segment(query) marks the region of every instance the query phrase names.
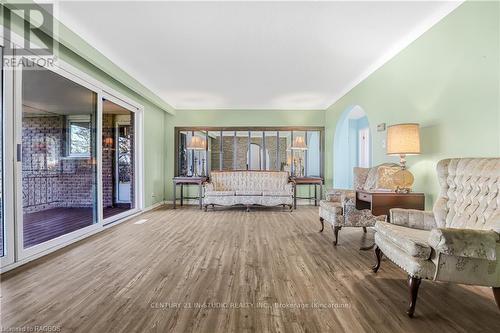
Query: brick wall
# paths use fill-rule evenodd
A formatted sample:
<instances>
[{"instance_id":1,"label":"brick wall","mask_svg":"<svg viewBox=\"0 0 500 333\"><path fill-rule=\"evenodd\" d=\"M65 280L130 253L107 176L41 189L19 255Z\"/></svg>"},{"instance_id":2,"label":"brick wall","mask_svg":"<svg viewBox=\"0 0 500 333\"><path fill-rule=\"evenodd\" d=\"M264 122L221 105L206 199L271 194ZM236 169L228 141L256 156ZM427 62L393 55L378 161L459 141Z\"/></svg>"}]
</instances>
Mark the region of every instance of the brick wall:
<instances>
[{"instance_id":1,"label":"brick wall","mask_svg":"<svg viewBox=\"0 0 500 333\"><path fill-rule=\"evenodd\" d=\"M64 116L40 116L38 117L23 117L22 126L22 138L23 202L24 212L29 213L59 207L92 207L93 191L95 187L94 165L90 163L90 159L73 159L65 158L64 154L66 141Z\"/></svg>"},{"instance_id":2,"label":"brick wall","mask_svg":"<svg viewBox=\"0 0 500 333\"><path fill-rule=\"evenodd\" d=\"M62 116L38 117L23 117L22 145L23 195L23 205L25 214L60 207L92 207L94 203L94 192L96 188L95 177L95 165L87 158L71 158L65 157L66 134L65 125L66 118ZM102 170L103 178L103 201L104 207L113 206L115 193L113 182L115 175L115 171L113 167L115 158L115 149L103 149L103 166ZM115 115L103 115L103 138L112 137L115 141ZM131 200L134 201L134 175L132 171ZM133 122L130 127L131 133L131 143L133 148L134 139ZM132 158L132 170L134 167ZM132 149L132 157L134 153Z\"/></svg>"},{"instance_id":3,"label":"brick wall","mask_svg":"<svg viewBox=\"0 0 500 333\"><path fill-rule=\"evenodd\" d=\"M236 137L236 158L235 169L241 170L245 170L247 167L248 137ZM232 136L222 137L223 151L223 170L233 170L234 148L234 137ZM215 138L210 138L211 146L210 157L211 155L211 170L219 170L220 162L220 137ZM271 170L275 170L276 156L276 152L278 148L276 144L276 137L266 136L266 147L265 147L269 154L269 166ZM287 148L286 138L280 138L280 164L286 161L286 146ZM262 146L262 138L252 137L250 142Z\"/></svg>"}]
</instances>

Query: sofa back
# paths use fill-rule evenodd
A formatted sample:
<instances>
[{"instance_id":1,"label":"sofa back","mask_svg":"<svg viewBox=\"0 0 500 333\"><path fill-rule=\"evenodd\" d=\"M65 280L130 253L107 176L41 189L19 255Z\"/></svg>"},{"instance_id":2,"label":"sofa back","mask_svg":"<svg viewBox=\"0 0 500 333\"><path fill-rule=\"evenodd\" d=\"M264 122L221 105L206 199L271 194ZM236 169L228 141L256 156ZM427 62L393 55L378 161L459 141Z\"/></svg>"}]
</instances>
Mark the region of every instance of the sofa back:
<instances>
[{"instance_id":1,"label":"sofa back","mask_svg":"<svg viewBox=\"0 0 500 333\"><path fill-rule=\"evenodd\" d=\"M499 193L500 179L500 158L456 158L441 160L436 167L441 190L440 195L435 204L433 209L438 227L463 228L469 229L494 230L500 233L500 197Z\"/></svg>"},{"instance_id":2,"label":"sofa back","mask_svg":"<svg viewBox=\"0 0 500 333\"><path fill-rule=\"evenodd\" d=\"M395 190L396 186L393 175L401 169L400 165L393 163L385 163L369 168L365 168L357 167L353 168L353 190L362 190L371 191L381 189Z\"/></svg>"},{"instance_id":3,"label":"sofa back","mask_svg":"<svg viewBox=\"0 0 500 333\"><path fill-rule=\"evenodd\" d=\"M214 190L219 191L235 191L250 190L263 191L284 190L286 185L289 181L288 172L276 171L212 171L210 177L210 181L214 186Z\"/></svg>"}]
</instances>

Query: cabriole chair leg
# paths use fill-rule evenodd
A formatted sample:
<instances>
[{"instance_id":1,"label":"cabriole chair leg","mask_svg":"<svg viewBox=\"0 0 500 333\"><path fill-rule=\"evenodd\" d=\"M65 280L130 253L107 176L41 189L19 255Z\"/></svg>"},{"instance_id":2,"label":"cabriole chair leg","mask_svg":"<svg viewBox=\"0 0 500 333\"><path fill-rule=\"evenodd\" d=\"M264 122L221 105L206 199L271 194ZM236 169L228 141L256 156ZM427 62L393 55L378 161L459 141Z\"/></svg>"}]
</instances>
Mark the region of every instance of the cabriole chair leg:
<instances>
[{"instance_id":1,"label":"cabriole chair leg","mask_svg":"<svg viewBox=\"0 0 500 333\"><path fill-rule=\"evenodd\" d=\"M376 245L374 250L376 259L376 264L372 267L372 271L375 273L379 270L381 262L381 261L383 254L379 247Z\"/></svg>"},{"instance_id":2,"label":"cabriole chair leg","mask_svg":"<svg viewBox=\"0 0 500 333\"><path fill-rule=\"evenodd\" d=\"M413 317L415 310L418 292L420 283L421 283L421 278L418 278L410 276L408 277L409 297L409 307L407 311L407 315L411 318Z\"/></svg>"},{"instance_id":3,"label":"cabriole chair leg","mask_svg":"<svg viewBox=\"0 0 500 333\"><path fill-rule=\"evenodd\" d=\"M319 233L323 232L324 228L324 220L321 216L319 219L321 224L321 228L319 232L321 232Z\"/></svg>"},{"instance_id":4,"label":"cabriole chair leg","mask_svg":"<svg viewBox=\"0 0 500 333\"><path fill-rule=\"evenodd\" d=\"M338 236L339 232L341 229L341 227L340 226L337 226L333 227L334 234L334 238L333 245L336 246L338 242Z\"/></svg>"}]
</instances>

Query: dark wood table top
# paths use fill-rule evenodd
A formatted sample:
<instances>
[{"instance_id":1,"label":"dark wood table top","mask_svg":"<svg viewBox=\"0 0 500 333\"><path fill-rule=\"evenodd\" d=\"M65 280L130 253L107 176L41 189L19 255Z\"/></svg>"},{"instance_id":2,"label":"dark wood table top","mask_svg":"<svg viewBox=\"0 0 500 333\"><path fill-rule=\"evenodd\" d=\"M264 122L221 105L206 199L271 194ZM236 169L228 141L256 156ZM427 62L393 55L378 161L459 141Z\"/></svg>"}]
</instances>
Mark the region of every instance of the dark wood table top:
<instances>
[{"instance_id":1,"label":"dark wood table top","mask_svg":"<svg viewBox=\"0 0 500 333\"><path fill-rule=\"evenodd\" d=\"M356 190L357 193L363 193L371 195L382 196L425 196L425 194L424 193L416 192L403 193L384 191L372 191L360 190Z\"/></svg>"},{"instance_id":2,"label":"dark wood table top","mask_svg":"<svg viewBox=\"0 0 500 333\"><path fill-rule=\"evenodd\" d=\"M199 177L191 176L193 177L185 176L184 176L173 177L173 181L178 184L201 184L207 181L208 179L208 177L204 176L206 177L197 176Z\"/></svg>"},{"instance_id":3,"label":"dark wood table top","mask_svg":"<svg viewBox=\"0 0 500 333\"><path fill-rule=\"evenodd\" d=\"M323 179L320 177L290 177L290 180L296 183L297 184L323 184Z\"/></svg>"}]
</instances>

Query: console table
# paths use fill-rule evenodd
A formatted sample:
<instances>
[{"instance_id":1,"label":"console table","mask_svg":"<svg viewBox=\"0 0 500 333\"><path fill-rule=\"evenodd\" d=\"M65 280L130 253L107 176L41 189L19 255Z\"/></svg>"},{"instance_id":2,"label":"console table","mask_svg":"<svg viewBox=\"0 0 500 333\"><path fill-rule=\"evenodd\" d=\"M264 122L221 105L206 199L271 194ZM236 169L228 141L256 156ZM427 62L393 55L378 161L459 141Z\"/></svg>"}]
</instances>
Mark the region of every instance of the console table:
<instances>
[{"instance_id":1,"label":"console table","mask_svg":"<svg viewBox=\"0 0 500 333\"><path fill-rule=\"evenodd\" d=\"M198 197L186 197L186 199L199 199L199 208L202 209L203 188L203 184L208 180L208 177L194 177L180 176L173 178L174 197L173 204L173 208L176 209L176 205L177 197L176 193L177 185L180 185L180 205L183 206L184 193L183 192L184 185L188 186L191 185L197 185L199 188L199 193Z\"/></svg>"},{"instance_id":2,"label":"console table","mask_svg":"<svg viewBox=\"0 0 500 333\"><path fill-rule=\"evenodd\" d=\"M297 205L297 198L302 199L312 199L314 198L315 206L317 206L318 202L322 197L322 193L323 179L319 177L291 177L290 179L294 184L294 209L296 209ZM314 197L301 197L297 197L297 186L299 185L314 185ZM317 191L317 186L319 186L320 190L319 200L318 198Z\"/></svg>"},{"instance_id":3,"label":"console table","mask_svg":"<svg viewBox=\"0 0 500 333\"><path fill-rule=\"evenodd\" d=\"M382 215L387 215L387 219L389 220L390 216L389 212L391 208L416 209L419 210L425 210L425 195L422 193L416 193L412 192L408 193L382 192L371 192L358 190L356 193L356 209L360 210L363 209L370 209L373 215L377 216Z\"/></svg>"}]
</instances>

